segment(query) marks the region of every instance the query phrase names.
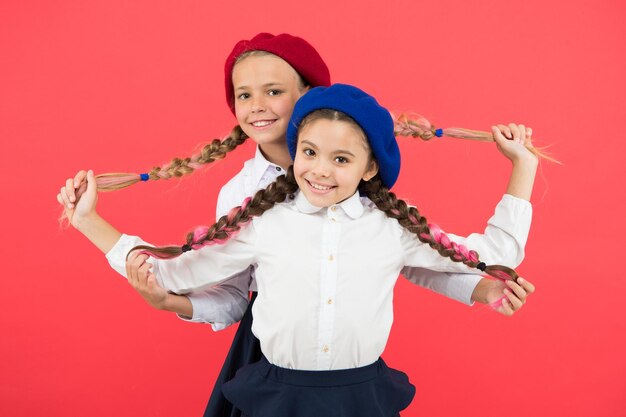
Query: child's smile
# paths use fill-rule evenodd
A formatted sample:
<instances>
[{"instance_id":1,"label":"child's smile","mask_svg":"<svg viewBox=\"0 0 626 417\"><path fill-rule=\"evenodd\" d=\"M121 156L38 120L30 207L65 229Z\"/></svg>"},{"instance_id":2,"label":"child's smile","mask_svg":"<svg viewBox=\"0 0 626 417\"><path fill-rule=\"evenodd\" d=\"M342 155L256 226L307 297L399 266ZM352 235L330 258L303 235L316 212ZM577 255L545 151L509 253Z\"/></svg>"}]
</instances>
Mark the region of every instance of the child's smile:
<instances>
[{"instance_id":1,"label":"child's smile","mask_svg":"<svg viewBox=\"0 0 626 417\"><path fill-rule=\"evenodd\" d=\"M242 129L257 143L263 148L266 145L283 145L288 122L296 101L305 92L297 73L288 63L274 55L268 54L266 55L253 55L245 58L236 64L232 73L232 78L234 87L236 116Z\"/></svg>"},{"instance_id":2,"label":"child's smile","mask_svg":"<svg viewBox=\"0 0 626 417\"><path fill-rule=\"evenodd\" d=\"M294 172L298 185L310 203L318 207L327 207L340 202L352 196L356 191L361 179L369 180L377 173L377 165L371 160L370 151L363 133L356 125L342 121L322 119L316 119L300 129L298 139L298 146L294 163Z\"/></svg>"}]
</instances>

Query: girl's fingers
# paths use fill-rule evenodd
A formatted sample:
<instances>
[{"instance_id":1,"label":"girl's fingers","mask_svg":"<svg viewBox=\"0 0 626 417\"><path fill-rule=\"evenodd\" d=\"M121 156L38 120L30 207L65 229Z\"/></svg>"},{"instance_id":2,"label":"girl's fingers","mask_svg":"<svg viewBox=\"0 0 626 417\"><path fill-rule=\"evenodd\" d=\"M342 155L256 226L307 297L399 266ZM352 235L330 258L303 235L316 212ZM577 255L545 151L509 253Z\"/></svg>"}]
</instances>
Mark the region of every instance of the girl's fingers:
<instances>
[{"instance_id":1,"label":"girl's fingers","mask_svg":"<svg viewBox=\"0 0 626 417\"><path fill-rule=\"evenodd\" d=\"M522 287L510 279L509 281L506 281L506 283L512 291L515 296L522 302L522 304L526 302L527 294L523 287Z\"/></svg>"},{"instance_id":2,"label":"girl's fingers","mask_svg":"<svg viewBox=\"0 0 626 417\"><path fill-rule=\"evenodd\" d=\"M521 278L518 278L517 282L523 287L527 294L531 294L535 292L535 286L531 283L523 278L519 277Z\"/></svg>"},{"instance_id":3,"label":"girl's fingers","mask_svg":"<svg viewBox=\"0 0 626 417\"><path fill-rule=\"evenodd\" d=\"M126 264L129 265L140 253L140 251L134 250L136 251L131 251L127 257Z\"/></svg>"},{"instance_id":4,"label":"girl's fingers","mask_svg":"<svg viewBox=\"0 0 626 417\"><path fill-rule=\"evenodd\" d=\"M526 139L526 128L523 124L519 124L518 126L520 133L519 132L519 137L517 138L517 142L523 145Z\"/></svg>"},{"instance_id":5,"label":"girl's fingers","mask_svg":"<svg viewBox=\"0 0 626 417\"><path fill-rule=\"evenodd\" d=\"M67 187L65 186L60 188L60 195L63 201L63 205L67 208L73 208L73 204L71 202L67 193Z\"/></svg>"},{"instance_id":6,"label":"girl's fingers","mask_svg":"<svg viewBox=\"0 0 626 417\"><path fill-rule=\"evenodd\" d=\"M510 127L507 126L502 124L498 124L500 125L497 125L498 129L502 132L504 137L508 139L512 139L513 138L512 133Z\"/></svg>"},{"instance_id":7,"label":"girl's fingers","mask_svg":"<svg viewBox=\"0 0 626 417\"><path fill-rule=\"evenodd\" d=\"M508 300L512 307L513 311L515 311L521 308L523 304L523 302L510 290L509 289L505 289L505 295L507 296Z\"/></svg>"},{"instance_id":8,"label":"girl's fingers","mask_svg":"<svg viewBox=\"0 0 626 417\"><path fill-rule=\"evenodd\" d=\"M75 175L74 180L74 188L79 188L80 185L84 182L87 175L87 172L83 170L81 170Z\"/></svg>"},{"instance_id":9,"label":"girl's fingers","mask_svg":"<svg viewBox=\"0 0 626 417\"><path fill-rule=\"evenodd\" d=\"M514 311L512 306L509 300L506 297L502 299L502 302L500 308L500 312L505 315L510 316L514 314Z\"/></svg>"},{"instance_id":10,"label":"girl's fingers","mask_svg":"<svg viewBox=\"0 0 626 417\"><path fill-rule=\"evenodd\" d=\"M76 200L76 198L74 190L74 183L73 179L69 178L66 181L65 187L68 198L71 203L74 203Z\"/></svg>"},{"instance_id":11,"label":"girl's fingers","mask_svg":"<svg viewBox=\"0 0 626 417\"><path fill-rule=\"evenodd\" d=\"M146 262L144 262L138 269L137 277L138 279L138 284L144 287L147 285L147 276L152 265Z\"/></svg>"},{"instance_id":12,"label":"girl's fingers","mask_svg":"<svg viewBox=\"0 0 626 417\"><path fill-rule=\"evenodd\" d=\"M86 190L85 192L93 194L97 193L97 186L94 174L92 170L87 171L87 185Z\"/></svg>"},{"instance_id":13,"label":"girl's fingers","mask_svg":"<svg viewBox=\"0 0 626 417\"><path fill-rule=\"evenodd\" d=\"M511 131L512 135L513 136L509 138L515 141L519 141L520 135L520 131L519 126L514 123L509 123L509 125L508 126Z\"/></svg>"},{"instance_id":14,"label":"girl's fingers","mask_svg":"<svg viewBox=\"0 0 626 417\"><path fill-rule=\"evenodd\" d=\"M526 129L526 136L524 141L524 145L528 147L532 147L532 128L528 127Z\"/></svg>"},{"instance_id":15,"label":"girl's fingers","mask_svg":"<svg viewBox=\"0 0 626 417\"><path fill-rule=\"evenodd\" d=\"M148 273L147 280L147 284L149 289L152 290L159 288L159 286L156 280L156 276L153 274L151 270Z\"/></svg>"},{"instance_id":16,"label":"girl's fingers","mask_svg":"<svg viewBox=\"0 0 626 417\"><path fill-rule=\"evenodd\" d=\"M500 142L506 141L507 139L502 132L502 129L498 126L492 126L492 131L494 138L495 142L500 146Z\"/></svg>"},{"instance_id":17,"label":"girl's fingers","mask_svg":"<svg viewBox=\"0 0 626 417\"><path fill-rule=\"evenodd\" d=\"M141 251L132 251L129 256L126 263L126 267L127 277L130 284L134 286L137 284L138 276L138 270L141 265L147 260L148 256L139 252Z\"/></svg>"}]
</instances>

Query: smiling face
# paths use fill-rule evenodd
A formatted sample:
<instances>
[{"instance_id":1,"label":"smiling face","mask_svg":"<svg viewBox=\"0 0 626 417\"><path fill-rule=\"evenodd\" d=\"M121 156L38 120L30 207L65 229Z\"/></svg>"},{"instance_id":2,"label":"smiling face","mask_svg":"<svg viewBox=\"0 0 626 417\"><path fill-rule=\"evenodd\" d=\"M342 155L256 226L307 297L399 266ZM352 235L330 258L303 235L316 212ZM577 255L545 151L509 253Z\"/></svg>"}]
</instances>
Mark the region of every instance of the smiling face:
<instances>
[{"instance_id":1,"label":"smiling face","mask_svg":"<svg viewBox=\"0 0 626 417\"><path fill-rule=\"evenodd\" d=\"M240 60L233 68L232 77L234 89L236 118L244 132L263 148L263 145L269 146L278 145L286 146L285 137L288 124L295 103L308 89L304 85L300 76L287 62L275 55L258 51L254 52Z\"/></svg>"},{"instance_id":2,"label":"smiling face","mask_svg":"<svg viewBox=\"0 0 626 417\"><path fill-rule=\"evenodd\" d=\"M318 207L328 207L341 202L350 197L355 193L361 180L369 181L378 171L378 166L371 156L371 152L364 134L360 128L353 121L331 120L322 117L309 122L305 121L299 131L297 149L294 164L294 173L297 184L310 203Z\"/></svg>"}]
</instances>

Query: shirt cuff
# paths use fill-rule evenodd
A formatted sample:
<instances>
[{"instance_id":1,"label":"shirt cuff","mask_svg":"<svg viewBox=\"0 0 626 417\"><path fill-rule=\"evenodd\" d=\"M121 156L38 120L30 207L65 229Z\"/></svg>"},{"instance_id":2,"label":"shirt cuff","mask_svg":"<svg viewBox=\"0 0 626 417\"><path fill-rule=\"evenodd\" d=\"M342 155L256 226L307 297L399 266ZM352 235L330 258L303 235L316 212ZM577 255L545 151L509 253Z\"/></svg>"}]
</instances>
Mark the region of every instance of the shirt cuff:
<instances>
[{"instance_id":1,"label":"shirt cuff","mask_svg":"<svg viewBox=\"0 0 626 417\"><path fill-rule=\"evenodd\" d=\"M248 292L241 293L237 287L222 284L202 292L186 294L192 305L192 317L177 315L182 320L197 323L210 323L214 331L222 330L241 320L248 306Z\"/></svg>"},{"instance_id":2,"label":"shirt cuff","mask_svg":"<svg viewBox=\"0 0 626 417\"><path fill-rule=\"evenodd\" d=\"M140 238L136 236L130 236L123 233L120 238L105 256L111 267L117 272L124 277L127 278L126 271L126 258L130 250L134 247L140 245L151 245Z\"/></svg>"},{"instance_id":3,"label":"shirt cuff","mask_svg":"<svg viewBox=\"0 0 626 417\"><path fill-rule=\"evenodd\" d=\"M494 215L488 223L504 230L516 239L523 248L526 244L530 228L532 217L532 206L530 202L524 199L519 198L509 194L504 194L501 200L496 207Z\"/></svg>"},{"instance_id":4,"label":"shirt cuff","mask_svg":"<svg viewBox=\"0 0 626 417\"><path fill-rule=\"evenodd\" d=\"M450 298L458 301L471 307L474 303L471 298L474 290L478 284L483 278L482 276L473 274L456 274L448 273L450 279L448 281L446 295Z\"/></svg>"}]
</instances>

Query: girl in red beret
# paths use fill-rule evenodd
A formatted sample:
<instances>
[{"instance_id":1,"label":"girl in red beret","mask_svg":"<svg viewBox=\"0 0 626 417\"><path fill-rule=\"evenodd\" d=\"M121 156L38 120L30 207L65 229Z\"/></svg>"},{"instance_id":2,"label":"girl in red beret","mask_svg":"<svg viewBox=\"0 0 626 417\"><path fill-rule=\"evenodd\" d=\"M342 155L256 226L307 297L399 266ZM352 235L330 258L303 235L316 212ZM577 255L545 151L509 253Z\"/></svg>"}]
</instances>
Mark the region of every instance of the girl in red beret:
<instances>
[{"instance_id":1,"label":"girl in red beret","mask_svg":"<svg viewBox=\"0 0 626 417\"><path fill-rule=\"evenodd\" d=\"M221 189L217 204L217 219L285 172L291 161L285 138L288 123L295 101L311 87L330 85L330 77L328 68L316 50L303 39L286 34L276 36L262 33L249 40L242 40L236 44L225 63L225 86L227 103L239 122L227 139L214 141L204 147L199 154L184 159L176 158L170 163L141 175L117 174L98 176L97 183L100 189L118 189L141 181L173 178L187 174L214 160L222 158L248 138L252 138L258 145L255 157L245 163L242 171ZM261 355L258 341L251 332L251 310L256 294L253 266L230 280L208 290L182 296L168 293L153 280L134 281L130 282L148 303L156 308L174 312L186 320L211 324L215 331L241 320L240 324L208 405L204 416L240 415L221 395L221 384L229 380L241 366L260 360ZM105 253L113 268L125 276L124 258L116 247L123 236L96 213L97 194L82 195L93 174L81 171L73 179L69 179L57 197L72 225L84 234ZM502 287L495 287L491 281L472 274L447 274L415 268L408 268L402 271L411 281L467 304L477 301L484 302L496 293L502 292ZM495 309L501 313L509 315L521 306L521 302L505 303ZM249 290L254 291L249 303Z\"/></svg>"}]
</instances>

